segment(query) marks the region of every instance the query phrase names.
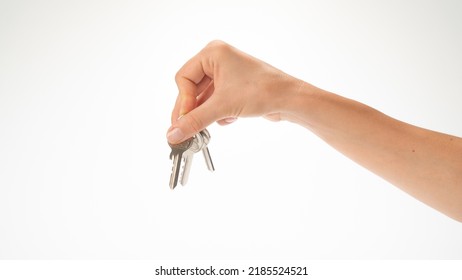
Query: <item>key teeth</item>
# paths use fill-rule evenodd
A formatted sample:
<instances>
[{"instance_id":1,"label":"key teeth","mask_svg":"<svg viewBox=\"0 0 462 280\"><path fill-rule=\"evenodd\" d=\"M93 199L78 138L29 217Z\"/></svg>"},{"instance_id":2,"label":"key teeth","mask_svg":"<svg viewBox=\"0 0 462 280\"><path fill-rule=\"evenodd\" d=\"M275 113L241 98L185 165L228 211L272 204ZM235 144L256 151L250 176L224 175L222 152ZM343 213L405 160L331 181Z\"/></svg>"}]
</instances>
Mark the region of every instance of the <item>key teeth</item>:
<instances>
[{"instance_id":1,"label":"key teeth","mask_svg":"<svg viewBox=\"0 0 462 280\"><path fill-rule=\"evenodd\" d=\"M175 171L174 169L176 168L172 167L172 169L170 179L170 188L171 190L175 189L176 186L174 178Z\"/></svg>"},{"instance_id":2,"label":"key teeth","mask_svg":"<svg viewBox=\"0 0 462 280\"><path fill-rule=\"evenodd\" d=\"M184 175L184 161L182 158L182 162L180 166L180 170L178 178L178 182L183 186L184 186L182 183L182 179Z\"/></svg>"},{"instance_id":3,"label":"key teeth","mask_svg":"<svg viewBox=\"0 0 462 280\"><path fill-rule=\"evenodd\" d=\"M183 184L183 180L186 167L185 168L186 164L186 155L182 157L180 166L180 170L178 178L179 185L180 183L183 186L185 186L186 182Z\"/></svg>"}]
</instances>

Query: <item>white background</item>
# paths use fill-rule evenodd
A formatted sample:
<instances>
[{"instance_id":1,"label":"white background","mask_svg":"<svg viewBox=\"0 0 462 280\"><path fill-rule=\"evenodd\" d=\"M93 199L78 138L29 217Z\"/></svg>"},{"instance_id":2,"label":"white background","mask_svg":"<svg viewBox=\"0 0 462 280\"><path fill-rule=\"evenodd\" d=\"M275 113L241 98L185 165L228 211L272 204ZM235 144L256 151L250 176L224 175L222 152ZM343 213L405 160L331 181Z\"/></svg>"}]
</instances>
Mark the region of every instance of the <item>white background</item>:
<instances>
[{"instance_id":1,"label":"white background","mask_svg":"<svg viewBox=\"0 0 462 280\"><path fill-rule=\"evenodd\" d=\"M171 169L170 152L165 136L177 91L173 76L183 63L213 39L221 39L307 82L365 103L406 122L455 135L462 135L461 113L462 95L462 5L456 1L113 1L0 1L0 258L75 259L144 259L389 259L462 259L462 225L426 206L344 157L303 128L289 123L272 123L262 119L242 119L227 128L212 124L210 150L217 172L209 173L201 156L195 157L188 185L171 191L168 185Z\"/></svg>"}]
</instances>

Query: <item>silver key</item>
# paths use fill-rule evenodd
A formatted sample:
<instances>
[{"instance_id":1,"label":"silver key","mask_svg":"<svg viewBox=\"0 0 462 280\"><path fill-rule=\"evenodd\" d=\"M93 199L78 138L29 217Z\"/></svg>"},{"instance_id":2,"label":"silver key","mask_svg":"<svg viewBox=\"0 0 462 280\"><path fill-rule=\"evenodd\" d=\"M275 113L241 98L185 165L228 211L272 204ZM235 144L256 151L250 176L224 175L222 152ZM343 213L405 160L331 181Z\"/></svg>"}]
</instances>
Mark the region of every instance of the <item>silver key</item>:
<instances>
[{"instance_id":1,"label":"silver key","mask_svg":"<svg viewBox=\"0 0 462 280\"><path fill-rule=\"evenodd\" d=\"M210 171L214 171L215 170L214 167L210 154L208 147L209 142L210 140L210 136L209 132L205 129L199 133L203 136L203 138L204 144L202 148L203 155L205 159L207 167Z\"/></svg>"},{"instance_id":2,"label":"silver key","mask_svg":"<svg viewBox=\"0 0 462 280\"><path fill-rule=\"evenodd\" d=\"M196 135L191 139L193 140L190 147L189 148L183 155L185 161L182 175L181 176L181 185L185 186L188 180L194 154L195 153L199 152L202 148L204 144L203 138L201 134L200 133Z\"/></svg>"},{"instance_id":3,"label":"silver key","mask_svg":"<svg viewBox=\"0 0 462 280\"><path fill-rule=\"evenodd\" d=\"M172 149L170 156L170 159L173 159L173 163L172 172L170 179L170 188L173 189L177 186L178 180L184 186L188 180L194 154L200 151L203 151L203 154L206 161L207 166L210 171L214 171L214 167L207 146L210 140L210 133L205 129L193 137L181 143L173 145L169 143L169 144Z\"/></svg>"},{"instance_id":4,"label":"silver key","mask_svg":"<svg viewBox=\"0 0 462 280\"><path fill-rule=\"evenodd\" d=\"M169 144L172 149L171 153L170 154L170 159L173 159L173 164L172 171L170 179L170 188L173 189L177 186L178 180L180 173L180 171L184 157L183 156L184 153L189 150L193 143L193 138L192 138L177 144Z\"/></svg>"}]
</instances>

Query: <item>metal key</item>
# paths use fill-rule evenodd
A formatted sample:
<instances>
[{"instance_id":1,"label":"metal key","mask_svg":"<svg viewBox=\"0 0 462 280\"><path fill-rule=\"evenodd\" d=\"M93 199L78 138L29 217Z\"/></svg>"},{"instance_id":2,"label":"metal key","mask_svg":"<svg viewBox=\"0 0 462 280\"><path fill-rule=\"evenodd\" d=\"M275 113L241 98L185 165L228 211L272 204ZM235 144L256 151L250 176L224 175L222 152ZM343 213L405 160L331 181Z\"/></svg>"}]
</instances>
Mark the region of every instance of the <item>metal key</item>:
<instances>
[{"instance_id":1,"label":"metal key","mask_svg":"<svg viewBox=\"0 0 462 280\"><path fill-rule=\"evenodd\" d=\"M195 153L199 152L202 148L204 144L203 138L201 134L200 133L195 135L192 139L192 141L191 145L187 151L185 152L183 156L185 161L183 169L183 172L181 176L181 185L185 186L188 180L194 154Z\"/></svg>"},{"instance_id":2,"label":"metal key","mask_svg":"<svg viewBox=\"0 0 462 280\"><path fill-rule=\"evenodd\" d=\"M207 166L210 171L214 171L214 167L207 146L210 140L210 133L205 129L197 134L193 137L181 143L177 144L169 144L172 149L170 156L170 159L173 159L173 163L172 172L170 179L170 188L173 189L177 186L178 181L180 181L181 185L185 185L188 180L194 154L202 150Z\"/></svg>"},{"instance_id":3,"label":"metal key","mask_svg":"<svg viewBox=\"0 0 462 280\"><path fill-rule=\"evenodd\" d=\"M170 159L173 159L173 164L172 171L170 179L170 188L173 189L176 187L180 173L181 165L182 167L183 158L183 154L187 151L189 150L193 143L193 138L191 138L183 142L176 144L169 144L172 150L170 154Z\"/></svg>"},{"instance_id":4,"label":"metal key","mask_svg":"<svg viewBox=\"0 0 462 280\"><path fill-rule=\"evenodd\" d=\"M214 167L210 154L208 147L208 144L210 140L210 136L209 132L205 129L199 133L203 136L203 138L204 144L202 148L202 150L206 163L207 167L210 171L214 171L215 170Z\"/></svg>"}]
</instances>

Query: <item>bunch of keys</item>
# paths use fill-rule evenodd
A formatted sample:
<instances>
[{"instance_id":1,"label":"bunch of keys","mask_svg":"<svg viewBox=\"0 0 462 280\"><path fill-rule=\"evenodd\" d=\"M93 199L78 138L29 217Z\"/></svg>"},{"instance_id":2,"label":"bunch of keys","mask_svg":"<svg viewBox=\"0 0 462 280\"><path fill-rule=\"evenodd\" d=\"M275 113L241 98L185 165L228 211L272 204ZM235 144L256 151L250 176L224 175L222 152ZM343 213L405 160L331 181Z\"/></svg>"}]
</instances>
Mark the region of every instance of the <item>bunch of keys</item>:
<instances>
[{"instance_id":1,"label":"bunch of keys","mask_svg":"<svg viewBox=\"0 0 462 280\"><path fill-rule=\"evenodd\" d=\"M213 163L207 146L210 140L210 133L205 129L191 138L183 142L176 144L169 144L172 150L169 158L173 160L173 164L172 171L170 179L170 187L172 190L177 186L178 180L183 186L187 183L192 162L193 156L196 152L202 151L206 162L207 167L210 171L214 171ZM182 169L182 172L179 171Z\"/></svg>"}]
</instances>

